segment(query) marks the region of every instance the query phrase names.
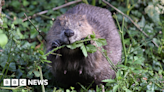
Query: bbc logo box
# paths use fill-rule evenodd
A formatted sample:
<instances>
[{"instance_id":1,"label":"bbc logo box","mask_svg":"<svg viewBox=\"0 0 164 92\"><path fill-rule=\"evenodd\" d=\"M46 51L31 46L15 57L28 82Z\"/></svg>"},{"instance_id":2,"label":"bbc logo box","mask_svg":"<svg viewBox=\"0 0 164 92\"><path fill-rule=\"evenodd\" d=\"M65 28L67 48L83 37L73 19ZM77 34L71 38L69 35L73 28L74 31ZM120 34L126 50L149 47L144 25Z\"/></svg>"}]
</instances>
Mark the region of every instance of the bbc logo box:
<instances>
[{"instance_id":1,"label":"bbc logo box","mask_svg":"<svg viewBox=\"0 0 164 92\"><path fill-rule=\"evenodd\" d=\"M26 79L4 79L3 82L3 86L26 86L27 84L26 83Z\"/></svg>"},{"instance_id":2,"label":"bbc logo box","mask_svg":"<svg viewBox=\"0 0 164 92\"><path fill-rule=\"evenodd\" d=\"M27 84L26 79L19 79L19 86L26 86Z\"/></svg>"},{"instance_id":3,"label":"bbc logo box","mask_svg":"<svg viewBox=\"0 0 164 92\"><path fill-rule=\"evenodd\" d=\"M4 79L3 81L3 85L6 86L10 86L10 79Z\"/></svg>"},{"instance_id":4,"label":"bbc logo box","mask_svg":"<svg viewBox=\"0 0 164 92\"><path fill-rule=\"evenodd\" d=\"M18 86L18 79L11 79L11 86Z\"/></svg>"}]
</instances>

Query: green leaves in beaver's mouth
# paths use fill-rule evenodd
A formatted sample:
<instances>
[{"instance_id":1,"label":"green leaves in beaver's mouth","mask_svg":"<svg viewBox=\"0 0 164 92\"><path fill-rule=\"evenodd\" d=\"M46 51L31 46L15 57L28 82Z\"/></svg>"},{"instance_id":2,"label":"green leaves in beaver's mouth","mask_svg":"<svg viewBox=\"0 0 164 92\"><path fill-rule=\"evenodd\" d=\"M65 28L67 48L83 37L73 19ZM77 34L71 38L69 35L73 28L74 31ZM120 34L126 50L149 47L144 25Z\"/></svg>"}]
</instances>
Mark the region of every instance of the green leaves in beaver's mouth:
<instances>
[{"instance_id":1,"label":"green leaves in beaver's mouth","mask_svg":"<svg viewBox=\"0 0 164 92\"><path fill-rule=\"evenodd\" d=\"M66 44L67 48L73 49L80 48L81 49L84 56L87 57L88 55L88 53L86 52L92 53L96 52L98 48L99 47L107 45L107 43L105 39L101 38L95 38L96 36L94 32L93 34L88 36L84 39L79 41L77 41L71 44L67 45ZM92 41L95 42L97 46L95 46L91 44L89 44L85 45L84 43L88 41Z\"/></svg>"},{"instance_id":2,"label":"green leaves in beaver's mouth","mask_svg":"<svg viewBox=\"0 0 164 92\"><path fill-rule=\"evenodd\" d=\"M99 40L95 40L96 43L98 47L104 46L107 45L106 39L100 38L97 39Z\"/></svg>"},{"instance_id":3,"label":"green leaves in beaver's mouth","mask_svg":"<svg viewBox=\"0 0 164 92\"><path fill-rule=\"evenodd\" d=\"M96 52L99 46L100 47L107 45L107 43L105 39L101 38L96 38L96 36L94 32L93 34L92 34L88 36L84 39L79 41L77 41L71 44L65 45L59 46L61 47L54 48L53 50L46 54L46 56L53 53L53 52L66 46L68 48L73 49L71 50L78 48L80 48L81 49L84 56L87 57L88 55L88 53L86 52L92 53ZM88 42L88 41L92 42L91 41L93 42L89 44L84 44ZM92 43L96 43L96 47L95 45L92 45Z\"/></svg>"},{"instance_id":4,"label":"green leaves in beaver's mouth","mask_svg":"<svg viewBox=\"0 0 164 92\"><path fill-rule=\"evenodd\" d=\"M97 47L91 44L88 44L86 47L87 52L92 53L96 52L97 51Z\"/></svg>"}]
</instances>

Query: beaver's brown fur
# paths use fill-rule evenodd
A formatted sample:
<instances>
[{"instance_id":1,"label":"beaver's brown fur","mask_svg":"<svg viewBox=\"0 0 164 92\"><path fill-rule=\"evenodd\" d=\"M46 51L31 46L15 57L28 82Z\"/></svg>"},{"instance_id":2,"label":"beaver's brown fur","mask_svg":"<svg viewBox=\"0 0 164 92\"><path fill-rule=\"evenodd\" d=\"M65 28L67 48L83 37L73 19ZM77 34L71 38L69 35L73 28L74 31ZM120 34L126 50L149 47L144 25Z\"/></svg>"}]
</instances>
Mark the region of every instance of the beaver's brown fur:
<instances>
[{"instance_id":1,"label":"beaver's brown fur","mask_svg":"<svg viewBox=\"0 0 164 92\"><path fill-rule=\"evenodd\" d=\"M82 39L86 37L91 34L93 30L94 31L97 37L100 38L105 38L107 41L108 45L107 45L102 48L106 49L109 57L114 64L115 65L121 60L121 56L122 46L119 34L116 27L110 12L106 9L84 4L80 4L69 10L63 15L58 17L55 22L53 26L50 30L47 35L47 42L46 46L47 52L48 52L54 48L60 46L64 44L70 44L74 42ZM91 84L94 88L96 84L100 84L102 80L107 79L114 78L115 76L115 72L110 68L111 66L110 65L104 56L98 51L94 53L88 53L88 57L84 57L81 50L80 49L76 49L72 50L65 47L55 52L60 54L63 56L53 55L52 54L48 56L48 60L52 61L51 65L51 69L54 75L54 77L57 86L65 88L70 88L68 87L72 86L78 89L80 87L78 83L79 83L87 87Z\"/></svg>"}]
</instances>

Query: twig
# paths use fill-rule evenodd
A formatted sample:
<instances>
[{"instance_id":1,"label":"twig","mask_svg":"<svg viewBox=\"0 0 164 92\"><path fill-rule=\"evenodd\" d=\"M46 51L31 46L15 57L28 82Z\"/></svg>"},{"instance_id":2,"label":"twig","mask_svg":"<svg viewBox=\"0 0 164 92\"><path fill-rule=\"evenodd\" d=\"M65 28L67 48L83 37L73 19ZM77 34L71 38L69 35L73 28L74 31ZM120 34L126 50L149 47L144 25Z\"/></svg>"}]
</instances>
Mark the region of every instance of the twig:
<instances>
[{"instance_id":1,"label":"twig","mask_svg":"<svg viewBox=\"0 0 164 92\"><path fill-rule=\"evenodd\" d=\"M6 18L7 18L13 21L15 19L13 19L9 16L5 14L2 12L0 12L6 16Z\"/></svg>"},{"instance_id":2,"label":"twig","mask_svg":"<svg viewBox=\"0 0 164 92\"><path fill-rule=\"evenodd\" d=\"M63 5L56 7L52 9L54 11L68 6L82 1L83 0L79 0L75 1L69 2ZM31 17L36 17L37 15L41 15L46 13L50 10L47 10L40 12L28 17L28 18L23 19L23 22L27 20L33 18Z\"/></svg>"},{"instance_id":3,"label":"twig","mask_svg":"<svg viewBox=\"0 0 164 92\"><path fill-rule=\"evenodd\" d=\"M38 28L33 24L26 14L25 12L24 14L29 21L35 28L38 32L39 32Z\"/></svg>"},{"instance_id":4,"label":"twig","mask_svg":"<svg viewBox=\"0 0 164 92\"><path fill-rule=\"evenodd\" d=\"M19 86L17 87L0 87L1 89L5 89L12 90L19 89L21 89L19 88L23 86Z\"/></svg>"},{"instance_id":5,"label":"twig","mask_svg":"<svg viewBox=\"0 0 164 92\"><path fill-rule=\"evenodd\" d=\"M139 30L141 32L148 38L151 38L143 31L142 30L130 17L125 14L115 7L106 1L104 0L102 0L104 3L113 8L118 12L122 14L124 16L128 18ZM157 44L152 40L151 40L156 47L159 47L158 44Z\"/></svg>"},{"instance_id":6,"label":"twig","mask_svg":"<svg viewBox=\"0 0 164 92\"><path fill-rule=\"evenodd\" d=\"M25 12L24 14L29 21L34 27L38 32L40 36L44 39L44 35L43 37L38 29L32 22L26 14ZM38 39L39 41L39 38ZM41 42L41 41L40 40L40 42Z\"/></svg>"}]
</instances>

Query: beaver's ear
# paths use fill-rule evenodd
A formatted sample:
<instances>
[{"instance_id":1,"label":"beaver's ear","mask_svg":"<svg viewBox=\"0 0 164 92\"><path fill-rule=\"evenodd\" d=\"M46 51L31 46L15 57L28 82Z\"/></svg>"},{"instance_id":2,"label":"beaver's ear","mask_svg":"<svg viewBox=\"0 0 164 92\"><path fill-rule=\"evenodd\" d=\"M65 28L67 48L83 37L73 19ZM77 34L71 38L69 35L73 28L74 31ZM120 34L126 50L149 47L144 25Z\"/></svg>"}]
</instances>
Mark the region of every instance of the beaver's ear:
<instances>
[{"instance_id":1,"label":"beaver's ear","mask_svg":"<svg viewBox=\"0 0 164 92\"><path fill-rule=\"evenodd\" d=\"M86 15L81 15L81 21L83 21L87 19Z\"/></svg>"},{"instance_id":2,"label":"beaver's ear","mask_svg":"<svg viewBox=\"0 0 164 92\"><path fill-rule=\"evenodd\" d=\"M68 19L65 15L61 15L61 16L57 18L59 20L60 24L61 25L65 25L68 20Z\"/></svg>"},{"instance_id":3,"label":"beaver's ear","mask_svg":"<svg viewBox=\"0 0 164 92\"><path fill-rule=\"evenodd\" d=\"M64 14L63 16L64 20L68 20L66 16Z\"/></svg>"},{"instance_id":4,"label":"beaver's ear","mask_svg":"<svg viewBox=\"0 0 164 92\"><path fill-rule=\"evenodd\" d=\"M87 18L86 15L81 15L82 19L86 19Z\"/></svg>"},{"instance_id":5,"label":"beaver's ear","mask_svg":"<svg viewBox=\"0 0 164 92\"><path fill-rule=\"evenodd\" d=\"M67 17L64 15L60 15L62 16L58 17L59 20L67 20Z\"/></svg>"}]
</instances>

